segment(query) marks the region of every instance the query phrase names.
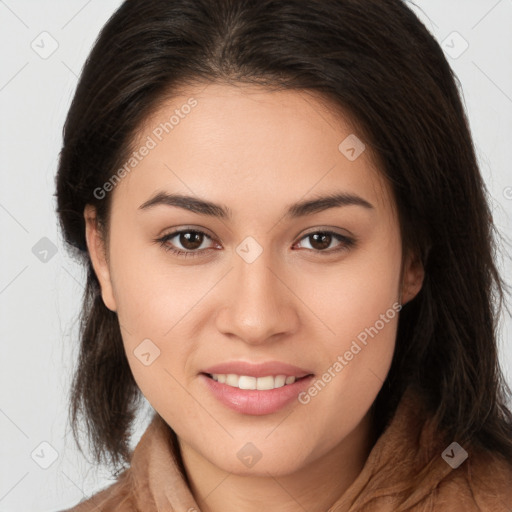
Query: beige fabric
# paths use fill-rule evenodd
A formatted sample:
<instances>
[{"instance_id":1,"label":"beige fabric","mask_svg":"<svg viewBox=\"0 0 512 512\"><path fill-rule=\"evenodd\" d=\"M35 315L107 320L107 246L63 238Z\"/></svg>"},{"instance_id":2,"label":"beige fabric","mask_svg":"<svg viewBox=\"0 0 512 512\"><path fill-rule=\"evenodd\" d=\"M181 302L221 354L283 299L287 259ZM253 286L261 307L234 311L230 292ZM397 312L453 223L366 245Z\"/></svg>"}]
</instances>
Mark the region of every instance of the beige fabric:
<instances>
[{"instance_id":1,"label":"beige fabric","mask_svg":"<svg viewBox=\"0 0 512 512\"><path fill-rule=\"evenodd\" d=\"M471 447L463 446L470 456L455 470L440 456L452 441L438 439L423 416L417 397L409 391L403 397L390 424L377 441L358 477L328 512L512 512L512 462ZM121 474L114 484L65 512L201 512L172 455L169 426L156 414L134 451L130 467Z\"/></svg>"}]
</instances>

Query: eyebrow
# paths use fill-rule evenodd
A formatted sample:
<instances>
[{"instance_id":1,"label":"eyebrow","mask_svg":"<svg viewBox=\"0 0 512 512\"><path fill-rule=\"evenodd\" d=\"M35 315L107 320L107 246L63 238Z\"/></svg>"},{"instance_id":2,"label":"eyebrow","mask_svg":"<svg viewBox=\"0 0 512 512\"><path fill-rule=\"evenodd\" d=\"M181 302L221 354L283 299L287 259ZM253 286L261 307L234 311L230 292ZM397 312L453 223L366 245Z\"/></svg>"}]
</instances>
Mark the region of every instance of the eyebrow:
<instances>
[{"instance_id":1,"label":"eyebrow","mask_svg":"<svg viewBox=\"0 0 512 512\"><path fill-rule=\"evenodd\" d=\"M161 205L177 207L202 215L217 217L221 219L232 219L232 211L226 206L190 196L178 194L171 194L164 192L159 192L140 206L139 210L146 210ZM373 210L374 206L364 199L357 195L350 193L340 192L314 198L310 200L306 200L295 203L288 207L284 217L293 219L317 213L333 208L347 206L359 206L369 210Z\"/></svg>"}]
</instances>

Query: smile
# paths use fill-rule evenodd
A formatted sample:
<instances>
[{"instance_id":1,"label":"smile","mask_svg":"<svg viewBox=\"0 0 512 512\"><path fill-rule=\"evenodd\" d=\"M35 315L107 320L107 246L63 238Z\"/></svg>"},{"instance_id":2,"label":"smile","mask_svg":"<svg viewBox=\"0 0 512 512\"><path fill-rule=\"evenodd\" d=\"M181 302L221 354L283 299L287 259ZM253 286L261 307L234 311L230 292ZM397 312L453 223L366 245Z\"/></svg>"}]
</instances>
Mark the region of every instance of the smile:
<instances>
[{"instance_id":1,"label":"smile","mask_svg":"<svg viewBox=\"0 0 512 512\"><path fill-rule=\"evenodd\" d=\"M283 387L283 386L293 384L298 378L294 376L290 376L282 375L257 377L244 375L228 374L211 374L210 376L213 380L226 385L244 390L271 390Z\"/></svg>"}]
</instances>

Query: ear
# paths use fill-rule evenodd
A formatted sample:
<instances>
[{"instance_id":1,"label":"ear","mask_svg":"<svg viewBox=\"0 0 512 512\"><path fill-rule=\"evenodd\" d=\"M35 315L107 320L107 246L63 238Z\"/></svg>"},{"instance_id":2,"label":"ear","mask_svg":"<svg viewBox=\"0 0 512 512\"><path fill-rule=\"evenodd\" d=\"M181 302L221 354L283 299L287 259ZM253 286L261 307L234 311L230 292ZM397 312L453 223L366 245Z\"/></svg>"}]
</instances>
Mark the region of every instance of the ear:
<instances>
[{"instance_id":1,"label":"ear","mask_svg":"<svg viewBox=\"0 0 512 512\"><path fill-rule=\"evenodd\" d=\"M84 212L84 216L86 228L86 241L93 268L100 284L102 298L106 307L112 311L116 311L116 303L113 292L113 288L111 280L111 275L106 255L106 250L105 243L101 234L97 219L95 206L90 205L86 205Z\"/></svg>"},{"instance_id":2,"label":"ear","mask_svg":"<svg viewBox=\"0 0 512 512\"><path fill-rule=\"evenodd\" d=\"M400 302L403 306L408 302L414 299L421 289L422 287L425 273L423 265L417 253L409 252L406 257L404 262L404 266L402 274L402 280L400 294L401 297Z\"/></svg>"}]
</instances>

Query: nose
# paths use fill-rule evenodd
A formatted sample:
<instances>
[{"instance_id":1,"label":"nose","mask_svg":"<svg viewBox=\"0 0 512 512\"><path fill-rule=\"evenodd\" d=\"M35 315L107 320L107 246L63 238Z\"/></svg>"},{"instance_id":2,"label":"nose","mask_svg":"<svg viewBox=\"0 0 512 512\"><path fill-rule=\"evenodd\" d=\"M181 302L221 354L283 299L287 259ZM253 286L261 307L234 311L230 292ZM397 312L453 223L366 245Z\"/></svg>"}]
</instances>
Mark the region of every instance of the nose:
<instances>
[{"instance_id":1,"label":"nose","mask_svg":"<svg viewBox=\"0 0 512 512\"><path fill-rule=\"evenodd\" d=\"M228 282L221 298L223 302L216 317L216 328L224 335L239 339L247 344L256 345L263 344L268 341L274 341L297 330L299 322L299 316L296 308L298 299L293 292L293 288L284 274L276 269L266 251L261 254L253 263L247 263L235 253L234 258L234 267L229 276Z\"/></svg>"}]
</instances>

